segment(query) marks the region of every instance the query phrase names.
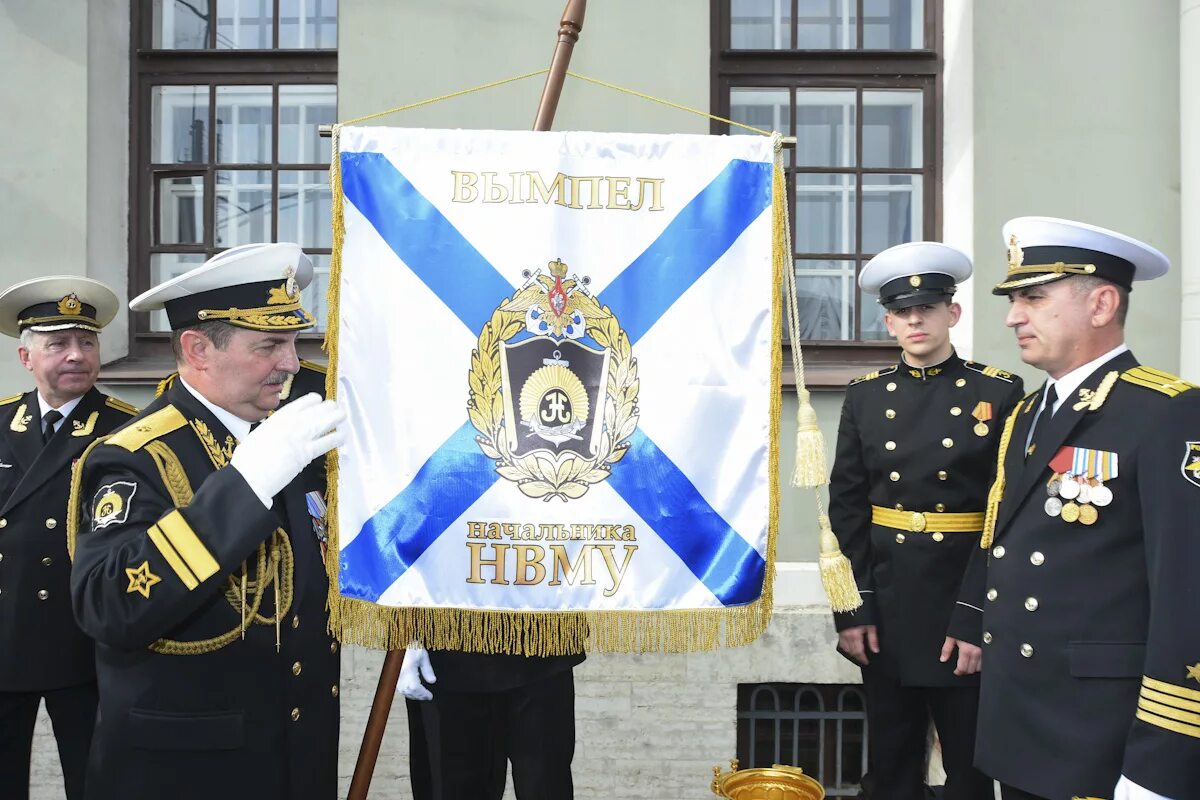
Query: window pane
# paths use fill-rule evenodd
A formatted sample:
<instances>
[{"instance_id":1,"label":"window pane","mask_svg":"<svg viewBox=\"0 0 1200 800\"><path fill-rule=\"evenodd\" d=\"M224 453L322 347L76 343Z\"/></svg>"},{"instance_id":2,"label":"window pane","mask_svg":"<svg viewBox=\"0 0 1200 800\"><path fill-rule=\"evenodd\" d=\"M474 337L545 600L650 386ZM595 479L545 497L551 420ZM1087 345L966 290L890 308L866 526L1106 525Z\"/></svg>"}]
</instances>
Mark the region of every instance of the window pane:
<instances>
[{"instance_id":1,"label":"window pane","mask_svg":"<svg viewBox=\"0 0 1200 800\"><path fill-rule=\"evenodd\" d=\"M209 87L200 85L158 86L151 88L151 161L157 163L205 163L207 159L207 139Z\"/></svg>"},{"instance_id":2,"label":"window pane","mask_svg":"<svg viewBox=\"0 0 1200 800\"><path fill-rule=\"evenodd\" d=\"M216 37L218 49L271 49L273 45L273 0L217 0L217 26Z\"/></svg>"},{"instance_id":3,"label":"window pane","mask_svg":"<svg viewBox=\"0 0 1200 800\"><path fill-rule=\"evenodd\" d=\"M216 119L218 163L266 163L271 161L272 113L272 88L268 86L218 86L216 91L217 113Z\"/></svg>"},{"instance_id":4,"label":"window pane","mask_svg":"<svg viewBox=\"0 0 1200 800\"><path fill-rule=\"evenodd\" d=\"M855 157L856 95L854 91L816 89L812 90L797 90L796 97L797 142L796 149L796 165L801 166L853 166Z\"/></svg>"},{"instance_id":5,"label":"window pane","mask_svg":"<svg viewBox=\"0 0 1200 800\"><path fill-rule=\"evenodd\" d=\"M857 49L857 0L800 0L798 8L798 49Z\"/></svg>"},{"instance_id":6,"label":"window pane","mask_svg":"<svg viewBox=\"0 0 1200 800\"><path fill-rule=\"evenodd\" d=\"M864 0L864 49L919 49L924 47L923 13L925 0Z\"/></svg>"},{"instance_id":7,"label":"window pane","mask_svg":"<svg viewBox=\"0 0 1200 800\"><path fill-rule=\"evenodd\" d=\"M860 293L861 325L860 338L865 341L889 341L892 337L888 332L883 318L885 310L879 303L877 296Z\"/></svg>"},{"instance_id":8,"label":"window pane","mask_svg":"<svg viewBox=\"0 0 1200 800\"><path fill-rule=\"evenodd\" d=\"M331 223L331 198L327 170L314 171L280 171L279 176L279 217L278 240L295 242L306 248L332 248Z\"/></svg>"},{"instance_id":9,"label":"window pane","mask_svg":"<svg viewBox=\"0 0 1200 800\"><path fill-rule=\"evenodd\" d=\"M284 163L329 163L331 156L331 139L321 139L318 129L319 125L336 123L336 86L330 85L286 85L279 88L279 125L279 162Z\"/></svg>"},{"instance_id":10,"label":"window pane","mask_svg":"<svg viewBox=\"0 0 1200 800\"><path fill-rule=\"evenodd\" d=\"M877 253L889 247L922 238L923 232L922 176L902 175L864 175L862 220L863 228L863 253Z\"/></svg>"},{"instance_id":11,"label":"window pane","mask_svg":"<svg viewBox=\"0 0 1200 800\"><path fill-rule=\"evenodd\" d=\"M150 281L153 286L183 274L208 259L208 255L201 253L160 253L150 255ZM165 310L151 311L150 322L150 330L155 331L169 331L170 328Z\"/></svg>"},{"instance_id":12,"label":"window pane","mask_svg":"<svg viewBox=\"0 0 1200 800\"><path fill-rule=\"evenodd\" d=\"M790 49L792 45L791 40L791 0L731 0L731 48L736 49Z\"/></svg>"},{"instance_id":13,"label":"window pane","mask_svg":"<svg viewBox=\"0 0 1200 800\"><path fill-rule=\"evenodd\" d=\"M302 306L317 318L317 325L308 332L322 332L326 330L328 312L327 305L327 299L329 268L331 256L324 254L309 254L314 266L314 279L302 293Z\"/></svg>"},{"instance_id":14,"label":"window pane","mask_svg":"<svg viewBox=\"0 0 1200 800\"><path fill-rule=\"evenodd\" d=\"M855 224L855 176L851 174L815 174L799 173L795 175L796 187L794 248L799 253L854 253L856 249Z\"/></svg>"},{"instance_id":15,"label":"window pane","mask_svg":"<svg viewBox=\"0 0 1200 800\"><path fill-rule=\"evenodd\" d=\"M153 8L152 45L154 49L207 49L210 20L208 0L154 0Z\"/></svg>"},{"instance_id":16,"label":"window pane","mask_svg":"<svg viewBox=\"0 0 1200 800\"><path fill-rule=\"evenodd\" d=\"M283 49L299 48L310 49L335 49L337 42L337 0L281 0L279 15L279 47Z\"/></svg>"},{"instance_id":17,"label":"window pane","mask_svg":"<svg viewBox=\"0 0 1200 800\"><path fill-rule=\"evenodd\" d=\"M855 281L855 262L850 260L796 260L797 286L797 308L801 338L807 340L845 340L853 338L853 307L856 294Z\"/></svg>"},{"instance_id":18,"label":"window pane","mask_svg":"<svg viewBox=\"0 0 1200 800\"><path fill-rule=\"evenodd\" d=\"M271 229L272 217L272 194L271 175L270 171L246 170L221 170L216 172L215 201L215 244L221 249L249 243L272 241Z\"/></svg>"},{"instance_id":19,"label":"window pane","mask_svg":"<svg viewBox=\"0 0 1200 800\"><path fill-rule=\"evenodd\" d=\"M898 90L894 91L863 91L863 166L867 168L920 168L923 164L923 96L920 90Z\"/></svg>"},{"instance_id":20,"label":"window pane","mask_svg":"<svg viewBox=\"0 0 1200 800\"><path fill-rule=\"evenodd\" d=\"M204 180L202 175L186 176L161 176L157 178L156 194L158 201L159 240L155 244L201 244L204 240Z\"/></svg>"}]
</instances>

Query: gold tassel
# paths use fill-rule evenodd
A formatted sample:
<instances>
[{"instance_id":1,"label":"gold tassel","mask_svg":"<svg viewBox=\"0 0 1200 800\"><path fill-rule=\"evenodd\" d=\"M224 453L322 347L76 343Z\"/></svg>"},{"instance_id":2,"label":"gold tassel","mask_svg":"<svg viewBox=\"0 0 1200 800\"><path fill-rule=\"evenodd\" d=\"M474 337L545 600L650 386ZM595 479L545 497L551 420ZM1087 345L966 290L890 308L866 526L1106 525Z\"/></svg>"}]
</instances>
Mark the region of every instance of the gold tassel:
<instances>
[{"instance_id":1,"label":"gold tassel","mask_svg":"<svg viewBox=\"0 0 1200 800\"><path fill-rule=\"evenodd\" d=\"M999 440L995 478L989 491L985 513L985 520L980 542L981 549L989 550L993 543L998 513L998 508L1004 493L1006 482L1004 464L1017 418L1025 401L1018 403L1006 420Z\"/></svg>"},{"instance_id":2,"label":"gold tassel","mask_svg":"<svg viewBox=\"0 0 1200 800\"><path fill-rule=\"evenodd\" d=\"M828 483L828 474L826 466L824 438L819 428L816 413L810 402L810 393L806 388L798 387L798 400L796 446L796 459L791 481L792 486L797 487L814 488Z\"/></svg>"},{"instance_id":3,"label":"gold tassel","mask_svg":"<svg viewBox=\"0 0 1200 800\"><path fill-rule=\"evenodd\" d=\"M820 529L820 546L819 567L822 583L832 608L836 612L846 612L853 611L862 606L862 599L854 577L852 566L849 560L840 550L837 538L832 530L828 516L821 513L818 517Z\"/></svg>"}]
</instances>

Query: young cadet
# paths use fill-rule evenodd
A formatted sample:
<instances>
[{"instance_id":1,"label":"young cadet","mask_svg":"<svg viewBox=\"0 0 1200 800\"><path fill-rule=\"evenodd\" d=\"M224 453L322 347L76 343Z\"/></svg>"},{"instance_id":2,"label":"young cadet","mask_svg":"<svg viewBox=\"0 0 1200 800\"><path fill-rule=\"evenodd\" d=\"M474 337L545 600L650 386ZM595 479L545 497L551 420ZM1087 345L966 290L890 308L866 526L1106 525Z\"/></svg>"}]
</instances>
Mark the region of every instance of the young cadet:
<instances>
[{"instance_id":1,"label":"young cadet","mask_svg":"<svg viewBox=\"0 0 1200 800\"><path fill-rule=\"evenodd\" d=\"M878 294L887 327L902 348L899 363L853 380L846 390L830 487L829 516L843 552L851 562L863 605L854 612L835 614L840 651L861 666L867 704L873 800L919 800L925 796L926 737L931 717L939 733L946 776L946 800L992 800L992 781L972 767L977 710L983 592L981 581L963 582L966 566L979 541L1000 432L999 423L1022 397L1021 380L1008 372L957 357L948 335L962 313L953 296L957 284L971 276L971 261L962 252L940 243L914 242L890 248L869 261L859 279L865 293Z\"/></svg>"},{"instance_id":2,"label":"young cadet","mask_svg":"<svg viewBox=\"0 0 1200 800\"><path fill-rule=\"evenodd\" d=\"M308 393L275 412L284 383L299 370L294 338L315 321L300 304L300 292L312 279L312 263L297 245L279 243L236 247L132 300L132 311L166 310L180 377L136 419L83 455L72 491L74 560L71 591L77 620L95 640L101 706L88 769L88 798L246 798L331 800L336 796L339 713L339 647L327 633L327 581L318 529L306 505L303 469L339 443L344 416L336 403Z\"/></svg>"},{"instance_id":3,"label":"young cadet","mask_svg":"<svg viewBox=\"0 0 1200 800\"><path fill-rule=\"evenodd\" d=\"M35 389L0 401L0 797L16 800L29 797L31 743L39 704L44 699L57 742L68 800L84 798L83 784L97 703L93 645L74 622L69 596L70 563L63 534L72 465L89 444L130 419L136 409L93 388L100 368L99 331L115 317L119 302L112 290L96 281L76 276L52 276L22 282L0 293L0 333L21 338L18 352L22 365L32 373Z\"/></svg>"},{"instance_id":4,"label":"young cadet","mask_svg":"<svg viewBox=\"0 0 1200 800\"><path fill-rule=\"evenodd\" d=\"M988 521L984 653L976 765L1001 782L1006 800L1111 798L1123 773L1123 798L1199 797L1195 765L1200 757L1200 661L1191 588L1197 568L1194 528L1186 527L1197 498L1178 482L1191 477L1184 429L1163 440L1150 434L1158 419L1172 417L1191 385L1157 369L1140 366L1123 339L1132 282L1160 277L1170 269L1168 259L1156 249L1120 233L1074 221L1025 216L1008 222L1002 231L1009 248L1008 274L993 291L1010 299L1007 325L1013 329L1022 360L1046 373L1046 382L1007 419L997 476L998 510ZM1163 460L1170 459L1183 474L1172 477Z\"/></svg>"}]
</instances>

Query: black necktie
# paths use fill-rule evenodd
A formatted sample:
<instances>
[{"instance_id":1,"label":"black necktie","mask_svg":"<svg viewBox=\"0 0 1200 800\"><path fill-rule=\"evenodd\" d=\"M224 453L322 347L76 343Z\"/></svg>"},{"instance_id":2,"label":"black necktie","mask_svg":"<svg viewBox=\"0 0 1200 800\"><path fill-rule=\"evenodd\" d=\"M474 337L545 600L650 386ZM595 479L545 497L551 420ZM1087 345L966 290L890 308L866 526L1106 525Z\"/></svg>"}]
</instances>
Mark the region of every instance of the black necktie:
<instances>
[{"instance_id":1,"label":"black necktie","mask_svg":"<svg viewBox=\"0 0 1200 800\"><path fill-rule=\"evenodd\" d=\"M43 425L42 433L43 443L48 443L54 434L54 426L59 420L63 419L63 415L57 410L52 409L45 414L42 419Z\"/></svg>"},{"instance_id":2,"label":"black necktie","mask_svg":"<svg viewBox=\"0 0 1200 800\"><path fill-rule=\"evenodd\" d=\"M1026 450L1026 458L1035 451L1039 434L1044 433L1054 413L1054 407L1057 401L1057 396L1055 384L1050 384L1047 389L1044 402L1034 421L1028 446Z\"/></svg>"}]
</instances>

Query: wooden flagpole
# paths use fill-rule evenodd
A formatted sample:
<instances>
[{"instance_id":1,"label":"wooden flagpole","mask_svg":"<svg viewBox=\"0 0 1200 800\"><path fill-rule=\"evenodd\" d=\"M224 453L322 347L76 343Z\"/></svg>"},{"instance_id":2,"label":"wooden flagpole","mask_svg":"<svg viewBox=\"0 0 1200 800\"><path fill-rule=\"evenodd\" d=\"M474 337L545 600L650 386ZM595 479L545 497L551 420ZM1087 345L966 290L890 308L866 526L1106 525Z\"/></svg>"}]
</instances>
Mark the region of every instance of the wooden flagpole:
<instances>
[{"instance_id":1,"label":"wooden flagpole","mask_svg":"<svg viewBox=\"0 0 1200 800\"><path fill-rule=\"evenodd\" d=\"M405 649L389 650L384 658L380 676L348 793L348 800L366 800L395 694L404 656ZM568 0L559 24L557 40L546 81L537 109L533 131L547 131L551 129L575 44L579 38L583 25L587 0Z\"/></svg>"}]
</instances>

